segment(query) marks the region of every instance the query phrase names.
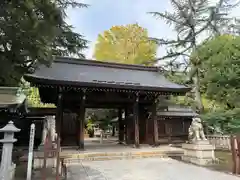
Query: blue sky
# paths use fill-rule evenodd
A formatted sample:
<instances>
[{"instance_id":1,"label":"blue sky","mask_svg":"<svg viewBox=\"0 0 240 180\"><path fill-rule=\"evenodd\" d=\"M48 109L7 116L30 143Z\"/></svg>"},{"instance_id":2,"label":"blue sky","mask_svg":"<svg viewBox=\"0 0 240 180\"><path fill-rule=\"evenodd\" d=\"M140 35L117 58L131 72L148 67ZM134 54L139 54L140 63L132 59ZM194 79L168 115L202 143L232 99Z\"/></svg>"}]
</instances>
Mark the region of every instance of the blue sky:
<instances>
[{"instance_id":1,"label":"blue sky","mask_svg":"<svg viewBox=\"0 0 240 180\"><path fill-rule=\"evenodd\" d=\"M124 25L133 23L137 23L143 27L148 29L149 37L164 37L169 38L174 37L174 33L169 26L165 24L162 20L157 19L146 12L155 11L162 12L166 10L172 10L169 0L79 0L79 2L85 3L91 5L87 8L75 9L70 9L67 11L68 19L67 18L68 23L73 25L75 29L73 30L84 35L86 39L90 41L89 48L85 53L87 58L92 58L94 47L98 34L104 31L109 29L115 25ZM158 55L164 54L165 50L160 47L158 51ZM234 15L240 16L239 9L235 9Z\"/></svg>"}]
</instances>

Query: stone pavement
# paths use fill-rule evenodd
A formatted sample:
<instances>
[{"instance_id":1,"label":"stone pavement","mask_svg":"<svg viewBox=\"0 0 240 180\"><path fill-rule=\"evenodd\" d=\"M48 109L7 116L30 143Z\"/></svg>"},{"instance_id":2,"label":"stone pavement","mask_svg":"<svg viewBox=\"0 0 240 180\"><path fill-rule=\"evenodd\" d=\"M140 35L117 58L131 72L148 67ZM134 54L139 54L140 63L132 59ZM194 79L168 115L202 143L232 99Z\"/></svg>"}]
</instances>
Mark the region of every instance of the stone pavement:
<instances>
[{"instance_id":1,"label":"stone pavement","mask_svg":"<svg viewBox=\"0 0 240 180\"><path fill-rule=\"evenodd\" d=\"M240 180L240 178L238 177L220 172L214 171L201 167L196 166L189 164L184 163L173 159L167 158L162 159L160 158L149 158L145 159L134 159L120 160L98 161L83 161L82 164L76 165L72 165L68 167L68 180L204 180Z\"/></svg>"}]
</instances>

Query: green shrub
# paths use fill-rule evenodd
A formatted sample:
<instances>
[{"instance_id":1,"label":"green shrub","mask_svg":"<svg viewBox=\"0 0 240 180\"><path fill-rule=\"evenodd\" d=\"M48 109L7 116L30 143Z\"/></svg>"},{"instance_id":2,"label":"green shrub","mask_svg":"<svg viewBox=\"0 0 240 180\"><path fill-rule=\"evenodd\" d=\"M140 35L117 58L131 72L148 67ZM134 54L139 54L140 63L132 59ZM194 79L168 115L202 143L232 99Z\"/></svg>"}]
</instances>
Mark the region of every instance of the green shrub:
<instances>
[{"instance_id":1,"label":"green shrub","mask_svg":"<svg viewBox=\"0 0 240 180\"><path fill-rule=\"evenodd\" d=\"M240 108L234 108L236 109L228 110L218 110L210 112L208 112L202 115L202 118L205 123L208 127L212 127L218 129L219 129L225 134L239 133L240 131Z\"/></svg>"}]
</instances>

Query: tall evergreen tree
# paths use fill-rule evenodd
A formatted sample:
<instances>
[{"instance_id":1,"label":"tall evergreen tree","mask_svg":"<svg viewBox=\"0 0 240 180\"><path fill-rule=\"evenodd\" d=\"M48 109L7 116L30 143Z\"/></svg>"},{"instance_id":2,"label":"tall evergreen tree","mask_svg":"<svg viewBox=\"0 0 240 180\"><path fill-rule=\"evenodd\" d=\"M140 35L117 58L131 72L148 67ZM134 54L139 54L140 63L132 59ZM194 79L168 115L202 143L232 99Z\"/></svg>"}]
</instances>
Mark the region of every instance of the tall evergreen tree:
<instances>
[{"instance_id":1,"label":"tall evergreen tree","mask_svg":"<svg viewBox=\"0 0 240 180\"><path fill-rule=\"evenodd\" d=\"M185 71L189 71L189 80L186 82L193 82L193 86L194 98L196 103L196 107L201 113L204 109L200 91L199 71L199 67L201 63L200 59L196 56L192 57L191 54L197 50L199 44L203 41L206 41L216 35L222 34L219 28L221 28L226 25L229 20L227 16L232 7L226 5L225 1L220 0L216 5L210 7L209 0L170 0L173 7L173 12L149 12L153 15L158 18L165 20L167 24L174 28L178 36L174 39L166 39L150 38L155 41L160 45L163 45L167 47L167 55L159 58L156 60L170 59L168 66L175 66L176 68L185 67ZM224 12L222 12L222 8L229 10Z\"/></svg>"},{"instance_id":2,"label":"tall evergreen tree","mask_svg":"<svg viewBox=\"0 0 240 180\"><path fill-rule=\"evenodd\" d=\"M16 86L19 82L23 74L24 74L35 68L38 63L48 65L55 56L67 56L75 54L82 56L81 50L86 48L87 41L83 39L82 35L76 33L72 31L72 26L66 23L65 19L66 15L66 9L71 6L74 7L86 7L87 5L78 2L74 0L66 0L44 1L38 0L16 1L0 0L0 59L0 86Z\"/></svg>"}]
</instances>

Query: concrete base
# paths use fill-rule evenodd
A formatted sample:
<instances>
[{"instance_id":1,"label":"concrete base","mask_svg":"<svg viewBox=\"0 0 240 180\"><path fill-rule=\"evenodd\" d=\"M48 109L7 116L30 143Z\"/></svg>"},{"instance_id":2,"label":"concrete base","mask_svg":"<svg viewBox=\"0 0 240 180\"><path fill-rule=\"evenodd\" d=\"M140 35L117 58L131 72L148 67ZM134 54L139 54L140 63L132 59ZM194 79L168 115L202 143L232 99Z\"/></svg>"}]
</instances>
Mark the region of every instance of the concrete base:
<instances>
[{"instance_id":1,"label":"concrete base","mask_svg":"<svg viewBox=\"0 0 240 180\"><path fill-rule=\"evenodd\" d=\"M188 162L199 165L205 165L213 163L213 162L215 159L215 152L214 154L215 147L208 142L210 141L205 140L203 141L198 141L193 143L187 144L182 144L182 147L184 151L184 155L182 156L182 160Z\"/></svg>"}]
</instances>

